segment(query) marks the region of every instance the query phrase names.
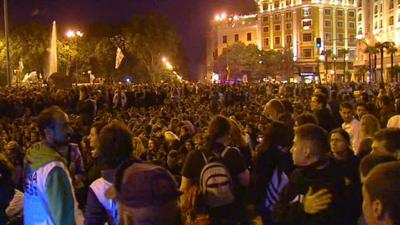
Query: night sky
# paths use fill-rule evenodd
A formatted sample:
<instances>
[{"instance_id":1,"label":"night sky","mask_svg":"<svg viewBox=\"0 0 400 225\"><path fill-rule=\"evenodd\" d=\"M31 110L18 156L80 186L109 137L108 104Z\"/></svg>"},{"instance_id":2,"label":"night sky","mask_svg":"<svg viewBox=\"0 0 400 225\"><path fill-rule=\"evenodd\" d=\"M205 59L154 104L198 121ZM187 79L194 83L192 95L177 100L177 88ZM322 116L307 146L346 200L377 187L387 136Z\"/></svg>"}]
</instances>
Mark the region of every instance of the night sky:
<instances>
[{"instance_id":1,"label":"night sky","mask_svg":"<svg viewBox=\"0 0 400 225\"><path fill-rule=\"evenodd\" d=\"M48 22L50 27L51 21L56 20L60 30L70 28L79 29L79 27L91 22L98 22L111 21L115 22L128 20L134 15L149 12L157 12L169 18L174 24L178 32L182 37L185 51L188 58L192 76L197 75L198 65L205 63L206 32L211 21L215 13L224 12L242 14L255 11L255 7L254 0L9 0L10 18L10 26L27 22L32 21ZM1 24L3 17L1 9Z\"/></svg>"}]
</instances>

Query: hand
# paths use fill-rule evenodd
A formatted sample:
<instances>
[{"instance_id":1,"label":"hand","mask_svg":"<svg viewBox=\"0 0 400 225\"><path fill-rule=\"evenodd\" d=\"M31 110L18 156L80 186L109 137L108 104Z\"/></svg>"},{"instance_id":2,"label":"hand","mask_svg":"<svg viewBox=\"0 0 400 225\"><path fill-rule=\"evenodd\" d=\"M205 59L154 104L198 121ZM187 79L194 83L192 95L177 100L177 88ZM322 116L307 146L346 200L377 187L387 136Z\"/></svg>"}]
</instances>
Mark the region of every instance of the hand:
<instances>
[{"instance_id":1,"label":"hand","mask_svg":"<svg viewBox=\"0 0 400 225\"><path fill-rule=\"evenodd\" d=\"M329 193L327 189L322 189L314 193L313 189L310 187L304 199L304 211L308 214L315 214L329 207L330 203L332 202L332 195Z\"/></svg>"}]
</instances>

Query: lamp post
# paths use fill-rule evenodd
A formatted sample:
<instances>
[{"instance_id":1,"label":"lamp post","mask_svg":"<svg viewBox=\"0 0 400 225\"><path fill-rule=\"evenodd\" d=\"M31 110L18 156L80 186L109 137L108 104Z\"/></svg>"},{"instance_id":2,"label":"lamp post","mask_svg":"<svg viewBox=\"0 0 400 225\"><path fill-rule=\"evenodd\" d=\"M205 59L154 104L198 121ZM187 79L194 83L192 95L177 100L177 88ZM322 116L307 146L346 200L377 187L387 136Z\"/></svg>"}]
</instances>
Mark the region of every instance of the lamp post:
<instances>
[{"instance_id":1,"label":"lamp post","mask_svg":"<svg viewBox=\"0 0 400 225\"><path fill-rule=\"evenodd\" d=\"M5 36L6 54L6 75L7 85L10 86L11 86L11 72L10 63L9 44L9 40L8 36L9 32L8 21L8 0L4 0L3 2L4 18L4 24Z\"/></svg>"},{"instance_id":2,"label":"lamp post","mask_svg":"<svg viewBox=\"0 0 400 225\"><path fill-rule=\"evenodd\" d=\"M78 38L79 38L83 37L83 33L81 31L77 30L78 31L72 30L68 30L65 34L65 36L69 39L73 40L76 47L78 53ZM78 61L76 58L75 67L75 71L77 77L78 73ZM71 59L68 60L71 61ZM67 71L68 73L68 68Z\"/></svg>"}]
</instances>

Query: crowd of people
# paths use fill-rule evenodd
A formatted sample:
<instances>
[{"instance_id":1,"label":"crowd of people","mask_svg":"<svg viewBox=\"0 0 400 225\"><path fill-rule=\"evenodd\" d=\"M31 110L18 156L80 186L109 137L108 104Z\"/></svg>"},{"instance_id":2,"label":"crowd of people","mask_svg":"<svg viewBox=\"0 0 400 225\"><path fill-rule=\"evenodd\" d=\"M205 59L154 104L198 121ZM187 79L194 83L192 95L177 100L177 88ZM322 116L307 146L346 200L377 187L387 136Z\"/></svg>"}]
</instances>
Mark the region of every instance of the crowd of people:
<instances>
[{"instance_id":1,"label":"crowd of people","mask_svg":"<svg viewBox=\"0 0 400 225\"><path fill-rule=\"evenodd\" d=\"M0 224L109 225L141 225L147 224L171 225L180 224L245 225L257 222L266 225L305 225L400 224L400 179L400 93L397 86L352 83L328 85L311 84L251 83L230 85L189 83L173 84L162 83L155 85L132 85L110 84L79 86L64 90L40 86L0 88Z\"/></svg>"}]
</instances>

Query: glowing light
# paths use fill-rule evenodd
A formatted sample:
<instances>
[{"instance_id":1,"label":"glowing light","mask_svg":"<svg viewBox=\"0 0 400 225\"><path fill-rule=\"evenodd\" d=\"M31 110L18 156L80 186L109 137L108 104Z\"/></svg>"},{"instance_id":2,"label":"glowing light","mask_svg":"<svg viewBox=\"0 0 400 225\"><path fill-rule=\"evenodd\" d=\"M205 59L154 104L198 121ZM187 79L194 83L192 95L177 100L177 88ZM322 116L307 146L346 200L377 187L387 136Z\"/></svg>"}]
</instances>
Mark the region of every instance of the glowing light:
<instances>
[{"instance_id":1,"label":"glowing light","mask_svg":"<svg viewBox=\"0 0 400 225\"><path fill-rule=\"evenodd\" d=\"M227 18L227 14L225 12L220 15L222 21L223 20Z\"/></svg>"},{"instance_id":2,"label":"glowing light","mask_svg":"<svg viewBox=\"0 0 400 225\"><path fill-rule=\"evenodd\" d=\"M75 32L70 30L71 31L68 31L67 30L66 35L68 38L75 37Z\"/></svg>"}]
</instances>

